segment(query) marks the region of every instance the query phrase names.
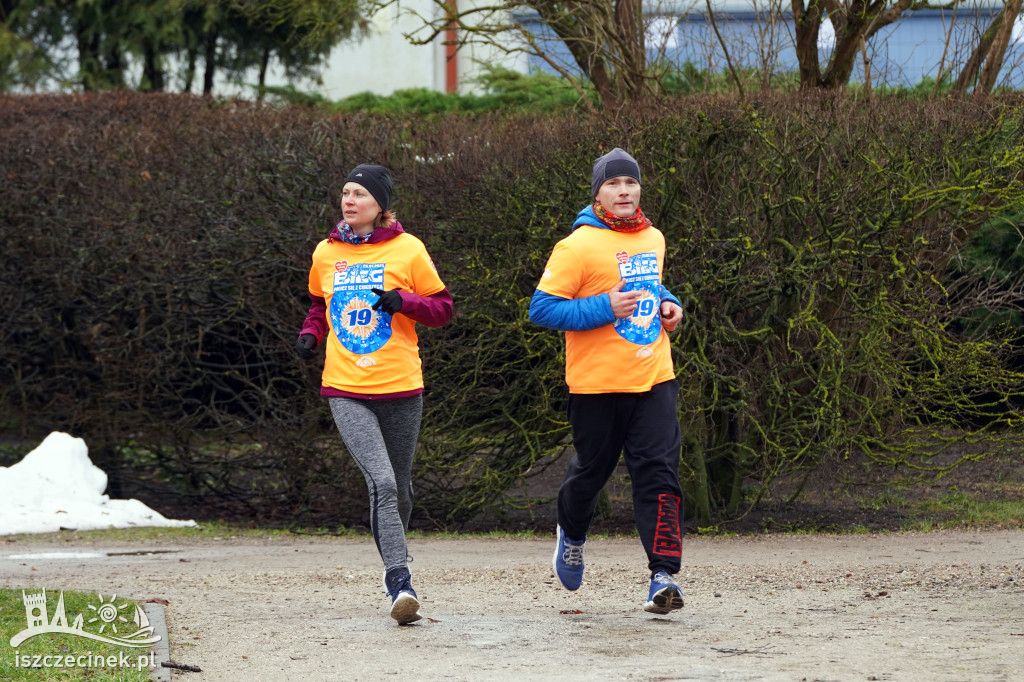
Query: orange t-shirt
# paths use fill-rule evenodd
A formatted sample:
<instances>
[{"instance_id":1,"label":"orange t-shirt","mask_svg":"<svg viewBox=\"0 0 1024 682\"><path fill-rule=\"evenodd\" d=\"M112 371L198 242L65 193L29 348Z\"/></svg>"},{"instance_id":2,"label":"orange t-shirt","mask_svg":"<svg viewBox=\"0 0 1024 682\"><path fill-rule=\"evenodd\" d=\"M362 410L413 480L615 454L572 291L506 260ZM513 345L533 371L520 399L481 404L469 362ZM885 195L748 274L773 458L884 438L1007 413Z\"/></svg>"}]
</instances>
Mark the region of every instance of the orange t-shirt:
<instances>
[{"instance_id":1,"label":"orange t-shirt","mask_svg":"<svg viewBox=\"0 0 1024 682\"><path fill-rule=\"evenodd\" d=\"M322 385L344 391L369 395L396 393L424 388L415 322L400 312L393 315L370 308L378 299L372 288L387 290L395 288L425 296L436 294L445 288L422 242L412 234L402 233L393 238L379 243L354 245L338 240L320 242L314 251L309 278L309 293L325 298L330 329Z\"/></svg>"},{"instance_id":2,"label":"orange t-shirt","mask_svg":"<svg viewBox=\"0 0 1024 682\"><path fill-rule=\"evenodd\" d=\"M669 341L660 321L661 283L665 250L664 235L654 227L631 233L623 233L584 224L555 245L538 287L543 292L566 299L583 298L608 292L621 280L625 281L622 291L640 290L641 294L635 314L590 331L566 331L566 380L571 393L588 394L618 392L645 392L656 384L675 378Z\"/></svg>"}]
</instances>

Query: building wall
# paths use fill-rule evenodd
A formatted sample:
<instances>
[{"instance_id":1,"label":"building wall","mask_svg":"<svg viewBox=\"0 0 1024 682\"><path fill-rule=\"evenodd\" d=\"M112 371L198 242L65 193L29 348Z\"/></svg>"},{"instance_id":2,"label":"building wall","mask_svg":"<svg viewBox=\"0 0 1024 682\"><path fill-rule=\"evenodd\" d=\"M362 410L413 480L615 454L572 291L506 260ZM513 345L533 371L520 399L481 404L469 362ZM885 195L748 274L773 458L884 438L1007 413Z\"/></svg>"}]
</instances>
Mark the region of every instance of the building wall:
<instances>
[{"instance_id":1,"label":"building wall","mask_svg":"<svg viewBox=\"0 0 1024 682\"><path fill-rule=\"evenodd\" d=\"M419 23L408 14L400 14L397 6L393 5L380 12L372 18L368 36L356 42L346 42L335 48L323 70L323 83L317 90L330 99L337 99L368 90L378 94L389 94L395 90L421 87L444 91L444 57L443 46L436 44L417 46L411 44L403 35L418 28ZM430 2L414 2L429 11Z\"/></svg>"},{"instance_id":2,"label":"building wall","mask_svg":"<svg viewBox=\"0 0 1024 682\"><path fill-rule=\"evenodd\" d=\"M355 42L346 42L335 48L324 67L320 84L310 83L297 84L301 90L316 92L335 100L366 91L387 96L398 90L413 88L427 88L442 92L449 90L448 51L443 33L429 45L414 45L404 36L420 29L424 22L416 16L440 16L440 10L432 0L404 0L377 13L372 19L369 36ZM478 91L478 87L472 82L482 71L481 64L498 64L526 73L529 67L526 57L506 54L501 51L479 45L465 45L456 52L456 90L462 93ZM494 4L481 0L458 0L461 8L478 4Z\"/></svg>"}]
</instances>

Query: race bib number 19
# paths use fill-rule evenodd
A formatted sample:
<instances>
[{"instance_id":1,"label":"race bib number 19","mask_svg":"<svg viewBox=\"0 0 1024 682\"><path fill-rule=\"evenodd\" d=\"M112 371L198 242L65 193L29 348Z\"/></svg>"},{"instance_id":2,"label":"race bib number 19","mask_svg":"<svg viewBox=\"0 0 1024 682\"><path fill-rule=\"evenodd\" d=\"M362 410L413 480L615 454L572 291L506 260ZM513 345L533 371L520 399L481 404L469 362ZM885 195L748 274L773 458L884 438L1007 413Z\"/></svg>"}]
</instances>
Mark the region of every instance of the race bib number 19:
<instances>
[{"instance_id":1,"label":"race bib number 19","mask_svg":"<svg viewBox=\"0 0 1024 682\"><path fill-rule=\"evenodd\" d=\"M336 263L330 309L330 316L333 330L342 346L355 354L364 355L378 351L392 336L391 315L380 310L373 310L372 306L379 296L369 291L373 288L383 289L385 263L362 263L349 266L343 262Z\"/></svg>"},{"instance_id":2,"label":"race bib number 19","mask_svg":"<svg viewBox=\"0 0 1024 682\"><path fill-rule=\"evenodd\" d=\"M619 275L625 282L622 292L639 291L640 296L637 302L637 307L631 317L617 319L614 324L615 331L623 338L635 344L646 345L653 343L658 337L661 329L660 316L660 296L661 290L657 259L655 253L640 253L619 264Z\"/></svg>"}]
</instances>

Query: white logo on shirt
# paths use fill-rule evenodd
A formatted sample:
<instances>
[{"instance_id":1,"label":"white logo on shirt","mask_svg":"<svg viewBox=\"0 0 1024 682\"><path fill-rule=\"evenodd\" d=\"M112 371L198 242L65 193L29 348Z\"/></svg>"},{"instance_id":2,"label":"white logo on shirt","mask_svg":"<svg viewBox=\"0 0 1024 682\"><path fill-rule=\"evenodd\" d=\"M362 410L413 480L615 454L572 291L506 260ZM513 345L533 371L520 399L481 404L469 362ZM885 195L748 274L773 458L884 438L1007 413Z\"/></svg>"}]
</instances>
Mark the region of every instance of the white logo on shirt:
<instances>
[{"instance_id":1,"label":"white logo on shirt","mask_svg":"<svg viewBox=\"0 0 1024 682\"><path fill-rule=\"evenodd\" d=\"M374 366L378 363L371 357L367 356L362 356L357 360L355 364L360 367L367 367Z\"/></svg>"},{"instance_id":2,"label":"white logo on shirt","mask_svg":"<svg viewBox=\"0 0 1024 682\"><path fill-rule=\"evenodd\" d=\"M635 357L641 358L644 357L648 357L652 356L655 352L648 346L646 346L641 348L636 352Z\"/></svg>"}]
</instances>

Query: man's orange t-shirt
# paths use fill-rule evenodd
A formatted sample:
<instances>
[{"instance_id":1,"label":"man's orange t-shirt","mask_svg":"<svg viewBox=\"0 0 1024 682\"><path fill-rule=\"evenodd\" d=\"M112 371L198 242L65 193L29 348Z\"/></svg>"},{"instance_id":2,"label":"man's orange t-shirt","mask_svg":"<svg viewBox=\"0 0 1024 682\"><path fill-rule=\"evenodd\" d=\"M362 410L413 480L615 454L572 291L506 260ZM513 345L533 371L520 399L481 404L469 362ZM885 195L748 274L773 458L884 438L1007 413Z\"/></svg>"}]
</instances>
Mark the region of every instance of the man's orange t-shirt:
<instances>
[{"instance_id":1,"label":"man's orange t-shirt","mask_svg":"<svg viewBox=\"0 0 1024 682\"><path fill-rule=\"evenodd\" d=\"M583 225L555 245L537 289L565 299L578 299L609 292L621 280L625 281L622 291L640 290L641 294L635 314L590 331L566 331L566 380L571 393L586 394L647 391L654 385L674 378L669 339L660 322L661 280L664 262L665 242L663 234L653 227L630 233Z\"/></svg>"},{"instance_id":2,"label":"man's orange t-shirt","mask_svg":"<svg viewBox=\"0 0 1024 682\"><path fill-rule=\"evenodd\" d=\"M395 288L423 296L436 294L445 288L422 242L412 234L402 233L391 239L377 243L354 245L338 240L320 242L314 252L309 278L309 293L325 298L330 329L322 385L343 391L368 395L397 393L424 388L415 322L400 312L393 315L370 308L379 298L370 289L390 290Z\"/></svg>"}]
</instances>

